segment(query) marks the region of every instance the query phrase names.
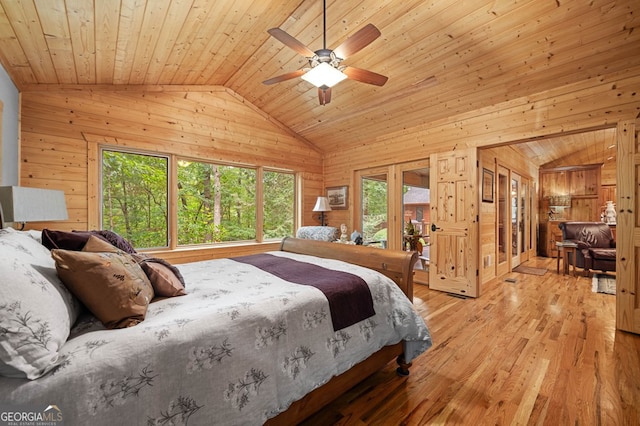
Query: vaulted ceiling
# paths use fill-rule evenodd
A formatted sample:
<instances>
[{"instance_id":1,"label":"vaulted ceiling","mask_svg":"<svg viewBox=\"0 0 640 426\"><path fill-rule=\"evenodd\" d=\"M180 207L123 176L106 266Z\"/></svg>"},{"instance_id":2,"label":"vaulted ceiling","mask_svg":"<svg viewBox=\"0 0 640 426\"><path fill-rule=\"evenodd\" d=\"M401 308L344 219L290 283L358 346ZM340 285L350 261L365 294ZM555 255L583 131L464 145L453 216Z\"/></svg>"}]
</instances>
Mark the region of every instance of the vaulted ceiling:
<instances>
[{"instance_id":1,"label":"vaulted ceiling","mask_svg":"<svg viewBox=\"0 0 640 426\"><path fill-rule=\"evenodd\" d=\"M333 49L368 23L374 24L383 34L368 46L345 60L344 64L373 71L390 77L382 88L346 79L334 87L331 103L319 106L317 89L299 78L268 86L261 83L266 79L309 66L306 59L268 34L267 30L277 26L314 51L323 47L323 1L315 0L0 0L0 60L19 90L26 91L45 85L220 85L229 88L324 151L332 151L344 146L365 144L379 135L385 134L569 84L608 75L622 75L640 67L640 2L636 0L437 0L327 0L326 44ZM586 163L600 162L611 153L604 133L587 136L567 136L553 142L537 141L522 148L538 165L557 162L568 145L596 143L597 147L584 149Z\"/></svg>"}]
</instances>

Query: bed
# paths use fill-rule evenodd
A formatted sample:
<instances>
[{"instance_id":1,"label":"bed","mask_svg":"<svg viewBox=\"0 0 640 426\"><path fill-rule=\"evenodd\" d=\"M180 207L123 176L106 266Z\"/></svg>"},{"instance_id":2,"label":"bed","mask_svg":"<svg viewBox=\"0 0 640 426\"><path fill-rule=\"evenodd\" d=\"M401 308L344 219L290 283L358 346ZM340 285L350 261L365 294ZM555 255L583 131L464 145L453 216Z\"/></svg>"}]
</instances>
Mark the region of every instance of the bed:
<instances>
[{"instance_id":1,"label":"bed","mask_svg":"<svg viewBox=\"0 0 640 426\"><path fill-rule=\"evenodd\" d=\"M0 313L0 407L70 424L296 424L395 358L400 374L407 374L411 361L431 347L431 337L423 320L412 306L412 268L416 253L397 252L316 241L284 238L280 250L235 258L213 260L176 265L187 294L154 299L133 326L110 329L75 298L60 279L50 251L41 244L39 233L4 230L0 232ZM351 276L361 289L344 293L343 284L326 287L303 281L327 273L331 280ZM349 297L350 301L340 309L340 304Z\"/></svg>"}]
</instances>

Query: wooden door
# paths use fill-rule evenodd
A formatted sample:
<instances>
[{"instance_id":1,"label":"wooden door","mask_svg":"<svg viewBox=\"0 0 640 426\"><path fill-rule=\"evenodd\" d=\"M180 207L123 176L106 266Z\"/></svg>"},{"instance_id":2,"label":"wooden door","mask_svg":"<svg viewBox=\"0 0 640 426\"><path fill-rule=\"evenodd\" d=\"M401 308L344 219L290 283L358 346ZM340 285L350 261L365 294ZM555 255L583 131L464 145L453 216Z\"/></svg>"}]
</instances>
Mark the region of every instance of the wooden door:
<instances>
[{"instance_id":1,"label":"wooden door","mask_svg":"<svg viewBox=\"0 0 640 426\"><path fill-rule=\"evenodd\" d=\"M431 217L429 287L433 289L473 297L479 297L478 272L478 254L479 250L478 231L478 204L479 200L478 185L479 180L477 162L477 152L475 148L470 148L443 153L431 154L430 162Z\"/></svg>"},{"instance_id":2,"label":"wooden door","mask_svg":"<svg viewBox=\"0 0 640 426\"><path fill-rule=\"evenodd\" d=\"M640 202L640 153L638 135L638 122L630 121L625 121L618 124L617 131L617 208L616 283L617 300L616 313L616 328L623 330L640 334L640 264L640 215L638 209Z\"/></svg>"}]
</instances>

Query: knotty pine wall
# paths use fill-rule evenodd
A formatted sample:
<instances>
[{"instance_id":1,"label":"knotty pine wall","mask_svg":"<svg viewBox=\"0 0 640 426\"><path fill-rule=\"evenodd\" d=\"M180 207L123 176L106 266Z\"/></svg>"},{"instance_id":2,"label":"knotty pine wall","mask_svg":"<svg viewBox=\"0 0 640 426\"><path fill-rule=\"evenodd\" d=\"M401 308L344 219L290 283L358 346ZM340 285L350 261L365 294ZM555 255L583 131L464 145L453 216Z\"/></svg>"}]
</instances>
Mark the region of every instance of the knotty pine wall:
<instances>
[{"instance_id":1,"label":"knotty pine wall","mask_svg":"<svg viewBox=\"0 0 640 426\"><path fill-rule=\"evenodd\" d=\"M430 153L447 151L468 147L480 148L505 145L538 138L549 137L567 132L576 132L616 126L619 121L636 119L640 113L640 73L635 69L621 74L590 79L533 95L495 104L470 112L435 121L429 121L429 117L401 131L383 134L357 148L328 153L325 157L325 182L327 186L349 185L353 189L356 171L377 166L407 162L429 157ZM353 209L353 197L349 197L350 209L331 212L334 223L347 223L351 230L357 221ZM482 251L488 251L490 235L485 232L481 239ZM491 271L484 271L488 280L491 276ZM631 177L634 170L627 170Z\"/></svg>"},{"instance_id":2,"label":"knotty pine wall","mask_svg":"<svg viewBox=\"0 0 640 426\"><path fill-rule=\"evenodd\" d=\"M88 180L88 144L105 141L129 148L154 151L197 159L206 159L241 164L270 166L299 172L303 195L301 202L304 212L311 212L316 198L323 191L322 155L309 144L231 91L220 87L200 88L122 87L115 91L112 87L79 86L75 88L51 87L42 91L22 92L20 185L64 190L69 212L70 221L45 224L31 223L31 227L39 229L45 226L63 230L100 228L97 222L96 200L99 183ZM187 261L212 256L212 252L197 253L192 250L179 250L165 257L174 261ZM311 213L302 215L301 224L314 224ZM246 247L235 249L241 254L262 248L252 249Z\"/></svg>"},{"instance_id":3,"label":"knotty pine wall","mask_svg":"<svg viewBox=\"0 0 640 426\"><path fill-rule=\"evenodd\" d=\"M481 171L484 167L494 172L494 203L481 202L479 221L480 248L479 265L481 283L485 283L498 275L498 255L497 244L498 238L496 224L498 220L498 197L497 193L498 185L498 164L510 171L530 180L530 191L533 191L533 199L537 201L538 175L538 168L510 146L482 149L479 153L479 167ZM531 220L536 221L538 208L535 208L531 216ZM509 263L511 257L510 252L507 257ZM535 252L535 241L534 243L534 254ZM484 261L489 258L489 262Z\"/></svg>"}]
</instances>

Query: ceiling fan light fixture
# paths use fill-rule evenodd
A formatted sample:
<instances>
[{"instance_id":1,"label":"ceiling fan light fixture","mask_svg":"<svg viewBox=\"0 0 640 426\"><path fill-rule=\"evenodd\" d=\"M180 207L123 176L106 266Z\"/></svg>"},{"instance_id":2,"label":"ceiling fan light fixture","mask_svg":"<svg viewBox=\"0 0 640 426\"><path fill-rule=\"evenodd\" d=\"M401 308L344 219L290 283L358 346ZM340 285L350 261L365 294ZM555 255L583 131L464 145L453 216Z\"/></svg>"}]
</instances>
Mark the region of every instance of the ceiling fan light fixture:
<instances>
[{"instance_id":1,"label":"ceiling fan light fixture","mask_svg":"<svg viewBox=\"0 0 640 426\"><path fill-rule=\"evenodd\" d=\"M317 87L332 87L343 80L347 78L347 77L344 73L325 62L324 61L300 77L304 80L307 81Z\"/></svg>"}]
</instances>

